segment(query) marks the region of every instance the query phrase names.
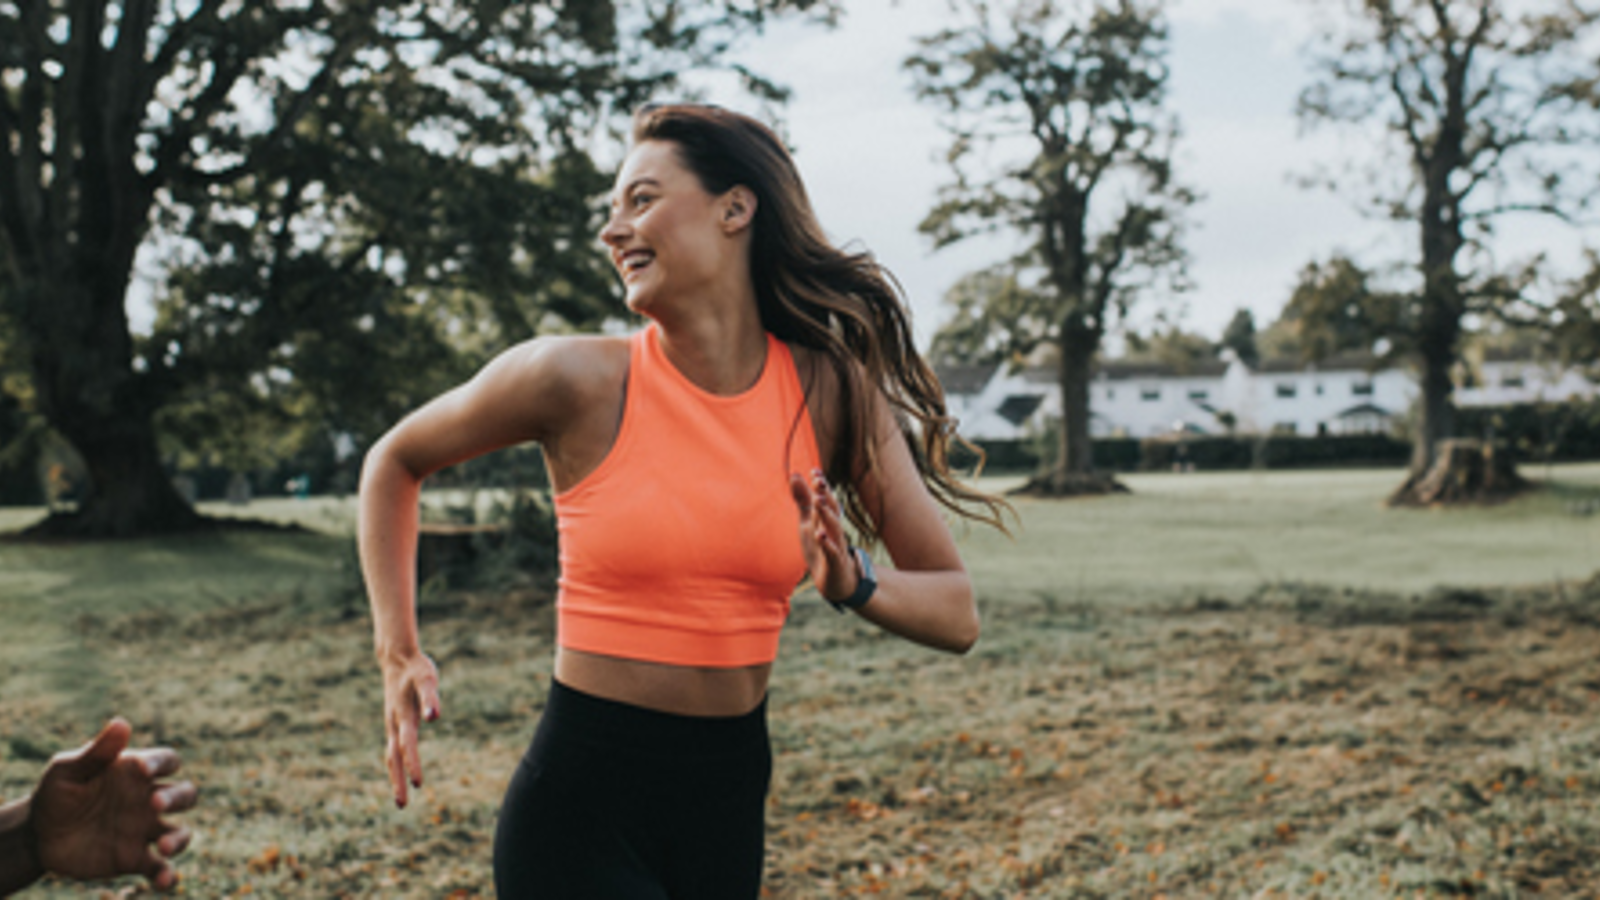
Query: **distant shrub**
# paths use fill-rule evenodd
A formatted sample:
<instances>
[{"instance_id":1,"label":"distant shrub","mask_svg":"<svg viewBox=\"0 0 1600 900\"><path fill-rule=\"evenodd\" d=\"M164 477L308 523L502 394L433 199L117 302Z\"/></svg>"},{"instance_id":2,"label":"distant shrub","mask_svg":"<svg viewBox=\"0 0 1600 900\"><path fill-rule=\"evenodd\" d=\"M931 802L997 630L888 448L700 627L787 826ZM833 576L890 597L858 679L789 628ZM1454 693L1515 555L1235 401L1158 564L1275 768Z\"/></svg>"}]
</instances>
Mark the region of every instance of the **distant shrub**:
<instances>
[{"instance_id":1,"label":"distant shrub","mask_svg":"<svg viewBox=\"0 0 1600 900\"><path fill-rule=\"evenodd\" d=\"M1410 444L1387 435L1338 435L1307 437L1289 436L1245 436L1228 437L1147 438L1140 443L1140 467L1146 471L1163 471L1187 464L1198 470L1237 470L1253 468L1285 469L1290 468L1384 466L1402 465L1409 459Z\"/></svg>"},{"instance_id":2,"label":"distant shrub","mask_svg":"<svg viewBox=\"0 0 1600 900\"><path fill-rule=\"evenodd\" d=\"M517 490L493 502L480 516L474 501L444 510L450 522L423 528L418 555L419 583L437 582L448 588L499 590L521 587L546 587L554 585L558 559L557 530L553 504L547 491Z\"/></svg>"},{"instance_id":3,"label":"distant shrub","mask_svg":"<svg viewBox=\"0 0 1600 900\"><path fill-rule=\"evenodd\" d=\"M1600 399L1585 402L1533 403L1488 407L1470 407L1457 410L1457 431L1460 435L1498 442L1511 448L1519 462L1552 462L1600 460Z\"/></svg>"}]
</instances>

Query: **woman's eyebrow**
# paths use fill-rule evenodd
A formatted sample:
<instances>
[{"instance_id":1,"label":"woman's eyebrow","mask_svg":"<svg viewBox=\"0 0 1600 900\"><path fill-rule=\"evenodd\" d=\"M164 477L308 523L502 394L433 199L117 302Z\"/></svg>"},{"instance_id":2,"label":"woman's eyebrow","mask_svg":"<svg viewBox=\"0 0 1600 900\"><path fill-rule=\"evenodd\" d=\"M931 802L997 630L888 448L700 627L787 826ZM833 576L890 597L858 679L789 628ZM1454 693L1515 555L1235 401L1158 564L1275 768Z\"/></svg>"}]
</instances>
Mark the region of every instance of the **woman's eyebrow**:
<instances>
[{"instance_id":1,"label":"woman's eyebrow","mask_svg":"<svg viewBox=\"0 0 1600 900\"><path fill-rule=\"evenodd\" d=\"M647 185L659 187L659 183L655 178L648 176L641 176L628 183L620 192L614 192L609 199L610 205L615 205L618 201L619 197L625 197L636 188L643 185Z\"/></svg>"}]
</instances>

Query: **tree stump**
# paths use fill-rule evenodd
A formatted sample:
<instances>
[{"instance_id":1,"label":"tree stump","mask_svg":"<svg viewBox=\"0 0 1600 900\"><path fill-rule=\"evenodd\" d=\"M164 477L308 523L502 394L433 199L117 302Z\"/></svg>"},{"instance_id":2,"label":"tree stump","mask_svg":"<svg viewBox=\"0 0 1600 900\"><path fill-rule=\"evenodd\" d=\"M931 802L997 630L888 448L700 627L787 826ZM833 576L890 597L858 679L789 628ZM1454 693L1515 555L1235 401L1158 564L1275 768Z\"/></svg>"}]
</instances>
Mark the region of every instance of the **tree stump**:
<instances>
[{"instance_id":1,"label":"tree stump","mask_svg":"<svg viewBox=\"0 0 1600 900\"><path fill-rule=\"evenodd\" d=\"M1388 505L1413 507L1495 503L1509 499L1528 489L1531 485L1517 473L1513 462L1502 446L1477 440L1455 439L1440 442L1433 465L1425 473L1412 475L1388 498Z\"/></svg>"},{"instance_id":2,"label":"tree stump","mask_svg":"<svg viewBox=\"0 0 1600 900\"><path fill-rule=\"evenodd\" d=\"M1072 472L1060 470L1052 470L1035 476L1023 485L1010 491L1009 495L1042 498L1065 498L1083 496L1101 496L1116 493L1129 493L1130 489L1108 473L1098 472Z\"/></svg>"}]
</instances>

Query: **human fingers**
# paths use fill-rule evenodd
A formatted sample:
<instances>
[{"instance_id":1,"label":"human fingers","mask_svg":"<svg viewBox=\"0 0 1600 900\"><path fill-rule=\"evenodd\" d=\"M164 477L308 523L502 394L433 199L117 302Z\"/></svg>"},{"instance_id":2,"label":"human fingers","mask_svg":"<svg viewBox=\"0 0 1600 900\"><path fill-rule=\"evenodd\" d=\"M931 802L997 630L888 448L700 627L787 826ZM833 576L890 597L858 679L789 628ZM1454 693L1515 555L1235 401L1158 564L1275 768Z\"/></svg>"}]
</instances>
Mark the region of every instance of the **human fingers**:
<instances>
[{"instance_id":1,"label":"human fingers","mask_svg":"<svg viewBox=\"0 0 1600 900\"><path fill-rule=\"evenodd\" d=\"M169 889L176 884L176 872L166 860L146 850L144 850L137 872L148 880L150 884L161 890Z\"/></svg>"},{"instance_id":2,"label":"human fingers","mask_svg":"<svg viewBox=\"0 0 1600 900\"><path fill-rule=\"evenodd\" d=\"M432 722L439 718L441 709L440 698L436 675L431 675L419 683L418 692L421 708L421 714L424 721Z\"/></svg>"},{"instance_id":3,"label":"human fingers","mask_svg":"<svg viewBox=\"0 0 1600 900\"><path fill-rule=\"evenodd\" d=\"M115 717L105 725L95 738L79 749L57 755L53 762L66 775L76 781L87 781L100 775L115 761L127 746L131 735L131 727L128 722L120 717Z\"/></svg>"},{"instance_id":4,"label":"human fingers","mask_svg":"<svg viewBox=\"0 0 1600 900\"><path fill-rule=\"evenodd\" d=\"M812 489L819 539L828 550L837 551L844 547L843 511L835 495L823 474L818 470L813 474Z\"/></svg>"},{"instance_id":5,"label":"human fingers","mask_svg":"<svg viewBox=\"0 0 1600 900\"><path fill-rule=\"evenodd\" d=\"M170 864L163 862L154 875L149 878L152 885L159 890L164 891L170 890L178 884L178 877L176 871Z\"/></svg>"},{"instance_id":6,"label":"human fingers","mask_svg":"<svg viewBox=\"0 0 1600 900\"><path fill-rule=\"evenodd\" d=\"M126 751L123 755L137 759L145 774L152 779L167 777L177 772L181 767L181 757L174 749L163 747Z\"/></svg>"},{"instance_id":7,"label":"human fingers","mask_svg":"<svg viewBox=\"0 0 1600 900\"><path fill-rule=\"evenodd\" d=\"M841 508L836 495L831 485L822 471L818 469L813 471L812 480L812 490L814 497L814 504L820 512L825 513L831 512L836 516L841 513Z\"/></svg>"},{"instance_id":8,"label":"human fingers","mask_svg":"<svg viewBox=\"0 0 1600 900\"><path fill-rule=\"evenodd\" d=\"M400 748L405 773L412 786L420 789L423 780L418 742L418 726L416 709L412 708L403 715L399 726Z\"/></svg>"},{"instance_id":9,"label":"human fingers","mask_svg":"<svg viewBox=\"0 0 1600 900\"><path fill-rule=\"evenodd\" d=\"M813 513L811 491L803 476L798 473L790 473L790 491L803 520L809 519Z\"/></svg>"},{"instance_id":10,"label":"human fingers","mask_svg":"<svg viewBox=\"0 0 1600 900\"><path fill-rule=\"evenodd\" d=\"M385 760L394 797L397 808L404 809L408 801L408 793L398 739L392 734L386 746Z\"/></svg>"},{"instance_id":11,"label":"human fingers","mask_svg":"<svg viewBox=\"0 0 1600 900\"><path fill-rule=\"evenodd\" d=\"M176 827L164 834L157 840L155 845L157 850L162 856L170 858L182 853L189 846L192 836L190 830L186 827Z\"/></svg>"},{"instance_id":12,"label":"human fingers","mask_svg":"<svg viewBox=\"0 0 1600 900\"><path fill-rule=\"evenodd\" d=\"M193 783L185 781L160 787L152 796L152 806L159 813L177 813L189 810L197 803L198 791Z\"/></svg>"}]
</instances>

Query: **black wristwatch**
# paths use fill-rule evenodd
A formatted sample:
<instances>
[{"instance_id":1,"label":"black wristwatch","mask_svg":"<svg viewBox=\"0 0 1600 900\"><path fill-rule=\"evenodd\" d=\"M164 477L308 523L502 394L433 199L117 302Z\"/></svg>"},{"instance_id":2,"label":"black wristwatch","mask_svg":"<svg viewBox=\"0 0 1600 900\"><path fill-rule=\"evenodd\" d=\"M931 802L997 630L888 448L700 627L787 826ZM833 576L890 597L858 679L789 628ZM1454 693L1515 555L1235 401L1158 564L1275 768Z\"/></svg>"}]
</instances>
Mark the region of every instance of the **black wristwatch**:
<instances>
[{"instance_id":1,"label":"black wristwatch","mask_svg":"<svg viewBox=\"0 0 1600 900\"><path fill-rule=\"evenodd\" d=\"M867 604L876 591L877 585L874 567L870 556L859 547L851 546L850 551L857 564L858 572L858 583L851 595L838 601L828 600L835 610L842 614L847 609L858 610Z\"/></svg>"}]
</instances>

